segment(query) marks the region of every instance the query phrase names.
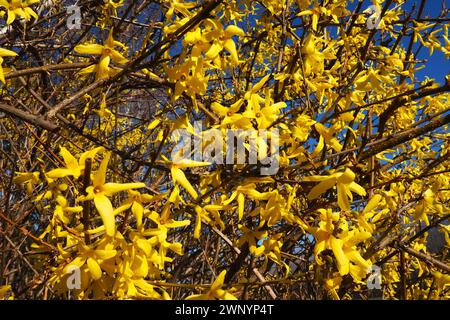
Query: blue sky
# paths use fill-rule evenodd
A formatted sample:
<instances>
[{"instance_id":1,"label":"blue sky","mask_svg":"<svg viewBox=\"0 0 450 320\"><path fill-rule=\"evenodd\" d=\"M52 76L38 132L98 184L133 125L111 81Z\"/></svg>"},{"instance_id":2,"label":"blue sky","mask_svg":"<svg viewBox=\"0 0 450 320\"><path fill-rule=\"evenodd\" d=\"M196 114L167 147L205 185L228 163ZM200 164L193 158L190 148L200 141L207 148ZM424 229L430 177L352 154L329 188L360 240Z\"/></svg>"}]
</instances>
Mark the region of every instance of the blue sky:
<instances>
[{"instance_id":1,"label":"blue sky","mask_svg":"<svg viewBox=\"0 0 450 320\"><path fill-rule=\"evenodd\" d=\"M425 59L429 60L425 64L425 68L417 72L416 75L419 80L424 80L426 76L431 78L435 78L437 82L443 83L445 76L450 73L450 61L445 59L445 55L441 52L435 50L431 58L429 55L429 50L426 48L422 48L417 58L418 60ZM429 0L426 1L422 16L422 18L434 18L439 16L441 9L442 0ZM416 4L415 12L412 16L416 18L421 1L422 0L408 0L400 7L409 13L415 2ZM402 43L403 47L407 48L410 37L404 37ZM364 9L368 7L372 4L372 0L365 0L362 7ZM348 7L350 10L356 6L357 1L355 0L353 4L349 4ZM414 46L413 52L415 52L420 45L418 41ZM450 9L450 0L445 0L447 9ZM392 4L390 8L394 8L397 4Z\"/></svg>"},{"instance_id":2,"label":"blue sky","mask_svg":"<svg viewBox=\"0 0 450 320\"><path fill-rule=\"evenodd\" d=\"M449 60L445 60L445 55L440 51L435 51L431 57L429 55L429 49L424 49L426 50L422 50L418 57L420 59L428 59L428 62L426 64L426 68L417 72L417 76L420 78L423 78L428 75L429 77L434 78L439 82L442 82L445 76L450 73L450 65ZM437 0L427 0L424 10L424 16L435 17L439 15L441 8L441 1ZM446 1L447 8L450 8L450 1ZM411 3L413 1L407 1Z\"/></svg>"},{"instance_id":3,"label":"blue sky","mask_svg":"<svg viewBox=\"0 0 450 320\"><path fill-rule=\"evenodd\" d=\"M429 50L426 48L422 48L417 58L420 60L425 59L429 60L425 64L425 68L416 72L417 80L424 80L426 76L431 78L435 78L437 82L442 82L445 76L450 73L450 65L448 60L446 60L444 54L439 51L435 51L431 57L429 55ZM433 17L439 16L441 9L442 0L427 0L423 11L422 18ZM407 12L410 12L415 2L416 3L414 17L416 17L420 4L422 0L407 0L400 7ZM349 0L347 8L351 11L355 8L358 2L357 0ZM364 10L372 5L372 0L364 0L362 8ZM170 53L174 55L180 52L180 46L173 46ZM145 22L147 17L146 14L142 14L136 18L138 21ZM402 42L403 47L407 48L410 37L404 37ZM413 53L420 46L420 42L417 42L414 46ZM450 0L446 0L446 8L450 8ZM398 4L392 3L390 9L394 8ZM397 28L402 28L399 24Z\"/></svg>"}]
</instances>

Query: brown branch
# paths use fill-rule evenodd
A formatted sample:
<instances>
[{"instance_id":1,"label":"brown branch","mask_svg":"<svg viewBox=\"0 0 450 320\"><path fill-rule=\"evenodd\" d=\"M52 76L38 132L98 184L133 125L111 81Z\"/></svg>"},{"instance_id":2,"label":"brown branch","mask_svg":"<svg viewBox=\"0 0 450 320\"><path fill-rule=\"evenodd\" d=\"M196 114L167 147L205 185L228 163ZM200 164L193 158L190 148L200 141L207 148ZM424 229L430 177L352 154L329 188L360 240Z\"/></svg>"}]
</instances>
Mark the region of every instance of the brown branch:
<instances>
[{"instance_id":1,"label":"brown branch","mask_svg":"<svg viewBox=\"0 0 450 320\"><path fill-rule=\"evenodd\" d=\"M405 255L403 250L400 250L399 254L400 256L400 283L401 281L400 290L400 297L402 300L406 300L406 272L405 259Z\"/></svg>"},{"instance_id":2,"label":"brown branch","mask_svg":"<svg viewBox=\"0 0 450 320\"><path fill-rule=\"evenodd\" d=\"M31 233L31 232L24 228L19 226L13 221L8 218L1 212L0 213L0 218L1 218L9 224L20 230L24 235L31 238L38 243L47 247L51 249L52 250L57 251L59 250L50 244L40 239L32 234Z\"/></svg>"},{"instance_id":3,"label":"brown branch","mask_svg":"<svg viewBox=\"0 0 450 320\"><path fill-rule=\"evenodd\" d=\"M434 88L416 93L409 97L395 100L392 102L390 106L379 115L379 120L378 131L379 135L382 135L387 121L394 113L397 109L404 105L409 101L420 99L427 96L445 93L450 91L450 81L446 81L446 84L440 87Z\"/></svg>"},{"instance_id":4,"label":"brown branch","mask_svg":"<svg viewBox=\"0 0 450 320\"><path fill-rule=\"evenodd\" d=\"M5 75L5 79L10 79L31 74L51 71L56 70L60 70L77 69L84 68L92 64L93 63L65 63L67 64L46 65L38 67L31 68L20 70L15 71L8 73Z\"/></svg>"},{"instance_id":5,"label":"brown branch","mask_svg":"<svg viewBox=\"0 0 450 320\"><path fill-rule=\"evenodd\" d=\"M211 229L223 239L239 256L241 254L241 250L235 246L229 238L219 230L215 227L211 227ZM266 282L265 278L263 276L256 267L252 269L253 272L256 276L262 283ZM264 287L273 299L277 299L277 297L274 291L273 290L269 285L265 285Z\"/></svg>"},{"instance_id":6,"label":"brown branch","mask_svg":"<svg viewBox=\"0 0 450 320\"><path fill-rule=\"evenodd\" d=\"M449 273L450 273L450 266L441 261L438 260L429 255L415 250L407 246L400 242L395 245L400 249L403 250L411 255L424 261L440 269Z\"/></svg>"},{"instance_id":7,"label":"brown branch","mask_svg":"<svg viewBox=\"0 0 450 320\"><path fill-rule=\"evenodd\" d=\"M49 131L55 131L59 130L59 127L55 124L48 121L39 116L23 111L6 104L0 104L0 110L1 110L7 113L33 125L38 126Z\"/></svg>"},{"instance_id":8,"label":"brown branch","mask_svg":"<svg viewBox=\"0 0 450 320\"><path fill-rule=\"evenodd\" d=\"M387 139L380 143L376 144L368 150L361 153L359 157L360 161L364 160L383 151L391 148L400 144L408 141L433 130L449 123L450 121L450 114L449 114L433 121L431 121L427 124L421 127L407 130L398 134L397 134L389 139Z\"/></svg>"},{"instance_id":9,"label":"brown branch","mask_svg":"<svg viewBox=\"0 0 450 320\"><path fill-rule=\"evenodd\" d=\"M107 78L105 79L101 79L89 85L81 90L80 90L69 98L61 102L56 105L47 113L47 117L50 119L54 118L59 111L64 108L71 104L73 102L79 99L87 93L92 91L97 88L106 83L108 79Z\"/></svg>"},{"instance_id":10,"label":"brown branch","mask_svg":"<svg viewBox=\"0 0 450 320\"><path fill-rule=\"evenodd\" d=\"M90 223L89 221L90 217L90 210L91 206L89 201L85 201L83 204L83 219L84 235L86 244L90 244L90 237L88 232ZM90 185L91 179L90 177L92 165L92 159L88 157L85 161L85 165L83 181L83 194L87 196L87 192L86 190Z\"/></svg>"}]
</instances>

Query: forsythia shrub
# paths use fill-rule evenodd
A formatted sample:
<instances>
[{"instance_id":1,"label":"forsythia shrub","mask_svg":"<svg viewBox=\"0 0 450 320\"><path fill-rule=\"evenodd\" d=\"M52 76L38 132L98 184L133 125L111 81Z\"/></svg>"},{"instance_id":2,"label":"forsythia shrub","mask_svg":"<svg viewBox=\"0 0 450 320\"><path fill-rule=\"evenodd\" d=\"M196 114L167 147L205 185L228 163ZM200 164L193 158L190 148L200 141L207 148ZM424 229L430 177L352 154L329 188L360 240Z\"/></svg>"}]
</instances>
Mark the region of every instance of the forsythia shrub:
<instances>
[{"instance_id":1,"label":"forsythia shrub","mask_svg":"<svg viewBox=\"0 0 450 320\"><path fill-rule=\"evenodd\" d=\"M433 59L450 59L448 10L429 18L425 1L403 0L344 1L338 0L259 0L78 1L81 24L73 28L65 1L1 0L0 7L4 26L0 35L0 79L2 83L0 109L0 298L67 299L367 299L375 296L387 299L450 299L450 169L449 101L450 77L430 65ZM229 152L229 132L236 133L236 146L243 145L244 158ZM188 148L178 148L189 134ZM250 132L257 133L256 140L245 134ZM252 151L259 155L250 162Z\"/></svg>"}]
</instances>

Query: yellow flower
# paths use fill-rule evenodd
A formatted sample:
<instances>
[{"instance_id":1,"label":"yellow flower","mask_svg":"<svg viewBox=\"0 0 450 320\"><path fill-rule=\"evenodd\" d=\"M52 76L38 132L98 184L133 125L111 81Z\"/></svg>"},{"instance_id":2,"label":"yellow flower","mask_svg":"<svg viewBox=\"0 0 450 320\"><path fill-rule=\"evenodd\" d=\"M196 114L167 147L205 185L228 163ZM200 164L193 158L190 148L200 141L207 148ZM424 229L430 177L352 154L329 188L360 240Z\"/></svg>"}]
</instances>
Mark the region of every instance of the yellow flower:
<instances>
[{"instance_id":1,"label":"yellow flower","mask_svg":"<svg viewBox=\"0 0 450 320\"><path fill-rule=\"evenodd\" d=\"M364 259L357 250L356 245L371 237L370 233L356 229L349 231L347 222L343 219L341 219L339 213L333 212L329 209L319 209L320 219L319 228L310 228L309 230L313 235L316 241L314 249L315 259L318 264L323 264L319 254L327 249L332 251L336 259L338 269L341 276L343 276L350 273L354 279L361 281L361 274L366 274L366 272L371 265L370 261Z\"/></svg>"},{"instance_id":2,"label":"yellow flower","mask_svg":"<svg viewBox=\"0 0 450 320\"><path fill-rule=\"evenodd\" d=\"M280 265L284 266L287 275L290 271L290 267L286 263L282 261L281 256L281 247L283 243L280 240L284 234L280 233L273 235L263 240L261 247L264 249L259 251L256 256L260 255L264 255L266 258L266 263L268 258Z\"/></svg>"},{"instance_id":3,"label":"yellow flower","mask_svg":"<svg viewBox=\"0 0 450 320\"><path fill-rule=\"evenodd\" d=\"M299 17L307 15L311 16L311 25L313 30L317 32L317 27L320 15L323 14L328 15L328 11L325 7L319 6L315 2L315 6L313 9L301 11L301 12L296 15Z\"/></svg>"},{"instance_id":4,"label":"yellow flower","mask_svg":"<svg viewBox=\"0 0 450 320\"><path fill-rule=\"evenodd\" d=\"M64 196L60 195L59 194L56 198L56 200L57 204L54 211L54 217L58 217L63 223L68 224L70 223L70 217L67 215L70 214L75 213L82 212L83 208L81 206L77 206L73 207L69 206L69 202Z\"/></svg>"},{"instance_id":5,"label":"yellow flower","mask_svg":"<svg viewBox=\"0 0 450 320\"><path fill-rule=\"evenodd\" d=\"M181 64L167 69L168 80L173 83L175 83L175 86L172 97L172 101L176 101L184 92L192 99L194 106L196 105L196 94L202 95L206 92L209 76L205 75L205 69L203 65L203 59L194 57Z\"/></svg>"},{"instance_id":6,"label":"yellow flower","mask_svg":"<svg viewBox=\"0 0 450 320\"><path fill-rule=\"evenodd\" d=\"M9 2L5 0L0 0L0 6L4 7L7 11L7 25L9 25L15 20L16 16L23 18L28 21L32 18L38 19L38 15L29 7L35 3L39 3L39 0L27 0L23 2L20 0L12 0Z\"/></svg>"},{"instance_id":7,"label":"yellow flower","mask_svg":"<svg viewBox=\"0 0 450 320\"><path fill-rule=\"evenodd\" d=\"M187 159L183 159L173 162L169 161L164 157L165 161L170 165L171 174L174 184L179 184L185 188L188 193L195 199L199 196L191 184L187 179L184 173L180 168L185 168L206 166L211 164L208 162L199 162Z\"/></svg>"},{"instance_id":8,"label":"yellow flower","mask_svg":"<svg viewBox=\"0 0 450 320\"><path fill-rule=\"evenodd\" d=\"M103 9L108 12L110 16L116 17L117 15L117 11L116 9L124 5L124 0L118 0L118 2L114 2L114 0L104 0L104 2Z\"/></svg>"},{"instance_id":9,"label":"yellow flower","mask_svg":"<svg viewBox=\"0 0 450 320\"><path fill-rule=\"evenodd\" d=\"M13 51L1 48L0 49L0 81L3 81L1 82L6 83L4 75L4 71L2 67L3 59L3 57L8 57L17 56L17 53Z\"/></svg>"},{"instance_id":10,"label":"yellow flower","mask_svg":"<svg viewBox=\"0 0 450 320\"><path fill-rule=\"evenodd\" d=\"M220 124L220 128L226 128L229 126L233 126L239 128L251 128L251 123L249 119L238 113L240 109L244 102L243 99L239 99L239 100L228 107L223 106L215 101L211 105L211 109L218 115L223 118Z\"/></svg>"},{"instance_id":11,"label":"yellow flower","mask_svg":"<svg viewBox=\"0 0 450 320\"><path fill-rule=\"evenodd\" d=\"M446 287L450 286L450 275L446 274L442 274L442 273L438 271L431 272L435 279L435 281L437 292L436 290L436 295L438 298L440 294Z\"/></svg>"},{"instance_id":12,"label":"yellow flower","mask_svg":"<svg viewBox=\"0 0 450 320\"><path fill-rule=\"evenodd\" d=\"M189 17L191 14L188 9L191 9L197 6L195 2L185 2L181 0L173 0L168 3L170 3L170 7L168 11L166 13L166 18L170 21L175 12L181 13L184 17Z\"/></svg>"},{"instance_id":13,"label":"yellow flower","mask_svg":"<svg viewBox=\"0 0 450 320\"><path fill-rule=\"evenodd\" d=\"M445 240L448 246L450 246L450 225L446 225L440 224L439 225L442 229L441 228L440 232L444 233Z\"/></svg>"},{"instance_id":14,"label":"yellow flower","mask_svg":"<svg viewBox=\"0 0 450 320\"><path fill-rule=\"evenodd\" d=\"M34 186L40 182L39 176L39 172L16 172L17 176L13 178L13 183L15 183L22 184L22 183L26 184L26 187L28 194L32 194Z\"/></svg>"},{"instance_id":15,"label":"yellow flower","mask_svg":"<svg viewBox=\"0 0 450 320\"><path fill-rule=\"evenodd\" d=\"M162 261L164 262L167 249L169 249L180 255L184 254L183 253L183 246L179 243L170 243L166 241L168 234L168 229L181 228L190 225L190 220L179 220L167 219L161 216L153 210L148 217L158 226L155 228L150 228L141 233L146 236L151 236L155 237L160 245L159 253Z\"/></svg>"},{"instance_id":16,"label":"yellow flower","mask_svg":"<svg viewBox=\"0 0 450 320\"><path fill-rule=\"evenodd\" d=\"M327 289L335 300L340 300L338 293L337 295L337 290L338 290L342 281L342 277L338 274L332 278L326 279L324 281L325 288Z\"/></svg>"},{"instance_id":17,"label":"yellow flower","mask_svg":"<svg viewBox=\"0 0 450 320\"><path fill-rule=\"evenodd\" d=\"M129 61L118 51L113 47L117 46L126 47L123 44L113 39L113 29L111 29L108 37L104 45L96 44L86 44L78 45L73 49L78 53L83 54L96 55L100 55L100 59L99 63L85 68L80 71L80 74L87 74L95 72L96 74L96 80L107 78L115 72L109 67L111 60L117 63L123 64Z\"/></svg>"},{"instance_id":18,"label":"yellow flower","mask_svg":"<svg viewBox=\"0 0 450 320\"><path fill-rule=\"evenodd\" d=\"M112 204L108 197L116 193L127 190L146 187L144 183L127 183L123 184L117 183L105 183L106 176L106 172L111 153L107 153L101 163L99 168L94 177L93 186L91 186L86 189L87 195L79 198L80 201L93 200L96 207L102 219L105 229L107 235L113 237L115 234L116 229L114 212Z\"/></svg>"},{"instance_id":19,"label":"yellow flower","mask_svg":"<svg viewBox=\"0 0 450 320\"><path fill-rule=\"evenodd\" d=\"M262 227L263 223L259 223L261 224L255 229L257 230L252 230L240 224L238 226L239 230L243 233L243 237L239 238L237 245L240 247L246 242L248 242L250 253L256 256L257 256L261 255L264 251L265 247L263 246L257 246L257 242L262 239L266 238L268 235L268 231L266 230L258 230Z\"/></svg>"},{"instance_id":20,"label":"yellow flower","mask_svg":"<svg viewBox=\"0 0 450 320\"><path fill-rule=\"evenodd\" d=\"M380 74L380 70L374 70L371 68L367 71L365 71L360 74L359 78L355 81L356 89L361 91L384 90L381 85L392 84L392 80L389 76Z\"/></svg>"},{"instance_id":21,"label":"yellow flower","mask_svg":"<svg viewBox=\"0 0 450 320\"><path fill-rule=\"evenodd\" d=\"M48 178L53 179L62 178L68 176L72 176L77 180L84 172L86 159L90 158L94 158L97 153L102 151L105 149L102 147L98 147L92 150L83 153L80 157L79 162L65 147L61 147L60 152L66 166L65 168L60 168L51 170L46 174Z\"/></svg>"},{"instance_id":22,"label":"yellow flower","mask_svg":"<svg viewBox=\"0 0 450 320\"><path fill-rule=\"evenodd\" d=\"M151 202L160 200L163 196L154 196L147 194L141 194L140 192L133 190L128 190L129 198L124 201L119 208L118 208L113 212L116 214L126 210L131 207L131 212L135 215L137 228L140 228L142 225L142 221L144 213L149 210L144 208L143 204Z\"/></svg>"},{"instance_id":23,"label":"yellow flower","mask_svg":"<svg viewBox=\"0 0 450 320\"><path fill-rule=\"evenodd\" d=\"M250 199L255 200L268 200L271 194L268 192L261 193L256 190L256 183L248 183L241 186L238 186L235 191L231 194L230 198L224 202L224 205L229 205L237 196L238 208L238 222L242 219L244 213L245 203L245 195L247 195Z\"/></svg>"},{"instance_id":24,"label":"yellow flower","mask_svg":"<svg viewBox=\"0 0 450 320\"><path fill-rule=\"evenodd\" d=\"M371 234L367 232L361 231L355 229L347 233L347 238L339 239L332 237L331 248L336 258L340 274L343 275L350 273L355 280L361 281L360 274L366 275L367 270L371 265L370 261L364 259L358 251L356 245L370 238Z\"/></svg>"},{"instance_id":25,"label":"yellow flower","mask_svg":"<svg viewBox=\"0 0 450 320\"><path fill-rule=\"evenodd\" d=\"M329 189L336 185L337 185L338 201L339 206L343 211L350 210L350 202L348 201L353 201L353 197L352 192L359 194L361 196L365 196L366 192L361 186L354 182L355 174L347 167L344 172L335 172L328 176L318 176L316 175L304 178L304 181L313 181L315 182L320 181L320 183L311 189L308 195L308 199L312 200L317 198L324 193Z\"/></svg>"},{"instance_id":26,"label":"yellow flower","mask_svg":"<svg viewBox=\"0 0 450 320\"><path fill-rule=\"evenodd\" d=\"M235 44L231 37L236 35L241 36L245 35L242 29L233 25L229 25L225 30L220 22L214 21L213 22L215 25L215 30L210 33L214 42L206 53L205 56L209 59L214 60L224 48L230 53L232 60L235 65L239 64L238 56Z\"/></svg>"},{"instance_id":27,"label":"yellow flower","mask_svg":"<svg viewBox=\"0 0 450 320\"><path fill-rule=\"evenodd\" d=\"M67 190L68 186L67 184L60 184L53 180L54 179L47 178L47 181L48 185L47 190L46 190L37 196L34 200L35 201L40 201L44 199L51 199L52 197L56 199L63 192Z\"/></svg>"},{"instance_id":28,"label":"yellow flower","mask_svg":"<svg viewBox=\"0 0 450 320\"><path fill-rule=\"evenodd\" d=\"M186 298L186 300L213 300L217 299L222 300L237 300L237 298L225 290L222 289L226 273L226 270L223 270L216 279L211 286L208 292L204 294L200 294L192 295Z\"/></svg>"},{"instance_id":29,"label":"yellow flower","mask_svg":"<svg viewBox=\"0 0 450 320\"><path fill-rule=\"evenodd\" d=\"M358 216L357 218L360 225L362 227L367 231L371 233L376 230L375 229L375 225L374 224L375 220L374 215L375 217L375 209L378 205L382 198L381 194L376 194L369 200L367 204L363 210Z\"/></svg>"},{"instance_id":30,"label":"yellow flower","mask_svg":"<svg viewBox=\"0 0 450 320\"><path fill-rule=\"evenodd\" d=\"M117 254L116 250L91 249L89 246L83 245L79 245L79 249L80 255L75 258L63 269L63 273L67 274L71 266L75 266L79 268L83 267L86 263L88 268L91 275L92 279L99 280L102 276L102 272L101 265L103 261L113 258Z\"/></svg>"},{"instance_id":31,"label":"yellow flower","mask_svg":"<svg viewBox=\"0 0 450 320\"><path fill-rule=\"evenodd\" d=\"M304 71L305 76L309 76L313 72L317 74L322 72L324 68L324 58L325 58L323 53L319 51L316 45L317 41L315 37L310 33L305 40L305 42L301 50L302 56L303 57Z\"/></svg>"},{"instance_id":32,"label":"yellow flower","mask_svg":"<svg viewBox=\"0 0 450 320\"><path fill-rule=\"evenodd\" d=\"M259 129L266 129L277 119L279 114L279 110L286 107L286 103L284 102L273 103L273 100L270 99L270 95L267 91L265 99L261 97L258 93L268 81L270 77L270 74L264 77L248 91L245 93L244 98L247 102L247 106L246 110L242 115L250 119L256 119L257 124ZM260 107L261 104L265 104L263 108Z\"/></svg>"},{"instance_id":33,"label":"yellow flower","mask_svg":"<svg viewBox=\"0 0 450 320\"><path fill-rule=\"evenodd\" d=\"M107 108L106 103L106 94L102 94L102 100L101 100L99 109L93 111L101 118L109 118L113 121L115 118L114 114Z\"/></svg>"},{"instance_id":34,"label":"yellow flower","mask_svg":"<svg viewBox=\"0 0 450 320\"><path fill-rule=\"evenodd\" d=\"M424 193L423 195L423 199L419 201L416 207L414 215L414 219L424 221L427 226L430 224L428 219L427 212L432 211L437 211L438 213L442 213L442 206L439 205L435 200L436 195L435 194L431 189L427 189Z\"/></svg>"},{"instance_id":35,"label":"yellow flower","mask_svg":"<svg viewBox=\"0 0 450 320\"><path fill-rule=\"evenodd\" d=\"M265 102L265 106L262 108L260 108L260 104L258 100L259 95L253 94L251 103L250 101L247 109L243 115L249 118L257 119L256 120L259 129L267 129L278 117L280 109L285 108L287 104L284 102L280 102L272 104L267 96L265 100L261 100Z\"/></svg>"},{"instance_id":36,"label":"yellow flower","mask_svg":"<svg viewBox=\"0 0 450 320\"><path fill-rule=\"evenodd\" d=\"M9 285L3 285L5 286L0 286L0 300L9 299L7 300L12 300L14 299L14 295L11 290L11 286ZM8 295L9 293L9 297Z\"/></svg>"},{"instance_id":37,"label":"yellow flower","mask_svg":"<svg viewBox=\"0 0 450 320\"><path fill-rule=\"evenodd\" d=\"M325 127L323 124L319 123L315 123L314 126L316 130L320 135L321 142L319 142L319 144L323 143L324 140L329 145L336 151L339 152L342 150L342 146L339 142L337 138L333 136L334 132L335 132L335 128L332 127L330 128Z\"/></svg>"}]
</instances>

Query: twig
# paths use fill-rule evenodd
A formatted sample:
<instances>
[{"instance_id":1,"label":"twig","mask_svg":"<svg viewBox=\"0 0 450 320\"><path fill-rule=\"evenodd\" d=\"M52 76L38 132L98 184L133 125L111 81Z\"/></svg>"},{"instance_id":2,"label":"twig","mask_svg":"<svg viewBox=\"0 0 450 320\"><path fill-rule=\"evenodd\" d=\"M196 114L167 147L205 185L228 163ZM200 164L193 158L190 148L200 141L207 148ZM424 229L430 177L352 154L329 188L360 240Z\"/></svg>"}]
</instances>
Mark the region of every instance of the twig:
<instances>
[{"instance_id":1,"label":"twig","mask_svg":"<svg viewBox=\"0 0 450 320\"><path fill-rule=\"evenodd\" d=\"M86 244L90 244L90 236L88 232L90 223L89 218L90 220L90 207L91 209L90 201L84 201L83 206L83 219L84 235ZM85 161L85 165L83 181L83 191L84 195L88 195L86 190L90 185L91 179L90 177L92 165L92 159L88 157Z\"/></svg>"}]
</instances>

